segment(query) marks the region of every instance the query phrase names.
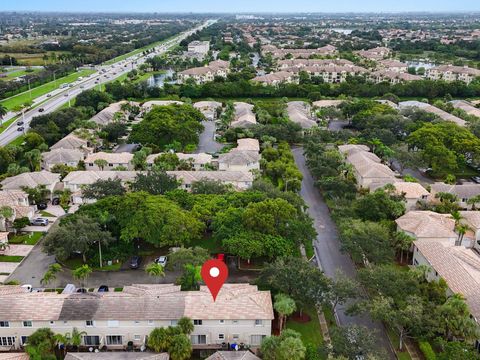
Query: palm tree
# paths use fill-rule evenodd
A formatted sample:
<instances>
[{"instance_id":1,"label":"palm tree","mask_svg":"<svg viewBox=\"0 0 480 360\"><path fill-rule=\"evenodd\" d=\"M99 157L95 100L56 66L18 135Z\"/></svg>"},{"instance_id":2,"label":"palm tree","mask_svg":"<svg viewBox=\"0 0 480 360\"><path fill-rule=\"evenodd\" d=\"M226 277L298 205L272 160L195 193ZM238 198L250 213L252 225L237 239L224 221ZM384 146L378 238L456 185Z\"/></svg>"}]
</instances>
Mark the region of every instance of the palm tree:
<instances>
[{"instance_id":1,"label":"palm tree","mask_svg":"<svg viewBox=\"0 0 480 360\"><path fill-rule=\"evenodd\" d=\"M62 351L63 349L63 354L66 355L67 351L67 347L71 344L71 340L72 340L71 336L69 332L63 334L58 333L54 335L54 337L55 343L58 348L61 348L63 345Z\"/></svg>"},{"instance_id":2,"label":"palm tree","mask_svg":"<svg viewBox=\"0 0 480 360\"><path fill-rule=\"evenodd\" d=\"M145 269L145 272L149 275L153 277L157 277L159 282L161 277L165 277L165 271L164 267L160 264L153 262L154 263L150 263Z\"/></svg>"},{"instance_id":3,"label":"palm tree","mask_svg":"<svg viewBox=\"0 0 480 360\"><path fill-rule=\"evenodd\" d=\"M0 104L0 125L3 125L3 119L4 117L8 112L7 108L2 104Z\"/></svg>"},{"instance_id":4,"label":"palm tree","mask_svg":"<svg viewBox=\"0 0 480 360\"><path fill-rule=\"evenodd\" d=\"M279 321L279 326L281 332L286 322L286 318L294 312L296 311L296 305L294 300L288 296L284 294L278 294L275 296L274 309L278 312L280 316Z\"/></svg>"},{"instance_id":5,"label":"palm tree","mask_svg":"<svg viewBox=\"0 0 480 360\"><path fill-rule=\"evenodd\" d=\"M178 320L177 325L181 330L183 334L190 335L193 331L194 329L194 325L192 321L189 317L185 317L185 316Z\"/></svg>"},{"instance_id":6,"label":"palm tree","mask_svg":"<svg viewBox=\"0 0 480 360\"><path fill-rule=\"evenodd\" d=\"M103 171L105 167L106 165L107 167L108 163L106 160L102 159L96 159L94 162L94 164L98 166L99 169Z\"/></svg>"},{"instance_id":7,"label":"palm tree","mask_svg":"<svg viewBox=\"0 0 480 360\"><path fill-rule=\"evenodd\" d=\"M0 217L4 219L4 226L6 231L9 227L10 220L12 219L14 215L14 211L11 207L7 206L2 206L0 209Z\"/></svg>"},{"instance_id":8,"label":"palm tree","mask_svg":"<svg viewBox=\"0 0 480 360\"><path fill-rule=\"evenodd\" d=\"M467 231L471 229L467 224L464 224L458 223L455 228L458 234L458 238L456 244L454 245L458 246L461 246L464 236Z\"/></svg>"},{"instance_id":9,"label":"palm tree","mask_svg":"<svg viewBox=\"0 0 480 360\"><path fill-rule=\"evenodd\" d=\"M50 284L50 283L55 281L57 278L56 274L62 271L64 271L63 270L60 264L56 263L52 264L51 264L41 280L41 284L46 285ZM54 288L56 291L56 286Z\"/></svg>"},{"instance_id":10,"label":"palm tree","mask_svg":"<svg viewBox=\"0 0 480 360\"><path fill-rule=\"evenodd\" d=\"M39 171L40 169L40 165L42 157L40 150L36 149L32 149L32 150L25 153L24 154L25 159L27 160L30 166L30 170L33 171Z\"/></svg>"},{"instance_id":11,"label":"palm tree","mask_svg":"<svg viewBox=\"0 0 480 360\"><path fill-rule=\"evenodd\" d=\"M89 276L92 273L92 269L86 264L85 264L73 270L72 275L74 279L81 280L83 288L84 287L86 287L86 282Z\"/></svg>"},{"instance_id":12,"label":"palm tree","mask_svg":"<svg viewBox=\"0 0 480 360\"><path fill-rule=\"evenodd\" d=\"M82 341L82 337L88 334L84 331L79 331L75 326L72 330L71 337L71 344L76 351L78 351L78 347L81 345Z\"/></svg>"},{"instance_id":13,"label":"palm tree","mask_svg":"<svg viewBox=\"0 0 480 360\"><path fill-rule=\"evenodd\" d=\"M0 242L0 252L2 252L2 253L8 248L10 248L10 245L6 242Z\"/></svg>"},{"instance_id":14,"label":"palm tree","mask_svg":"<svg viewBox=\"0 0 480 360\"><path fill-rule=\"evenodd\" d=\"M476 204L479 203L480 203L480 195L477 195L467 200L467 204L472 206L471 210L476 210Z\"/></svg>"},{"instance_id":15,"label":"palm tree","mask_svg":"<svg viewBox=\"0 0 480 360\"><path fill-rule=\"evenodd\" d=\"M396 249L400 251L400 263L403 263L403 252L409 250L414 240L414 238L406 233L401 231L397 231L394 235L394 245ZM408 252L407 254L407 262L408 260Z\"/></svg>"},{"instance_id":16,"label":"palm tree","mask_svg":"<svg viewBox=\"0 0 480 360\"><path fill-rule=\"evenodd\" d=\"M171 344L168 350L169 355L172 360L186 360L191 358L192 348L191 342L187 335L183 334L180 334L173 336Z\"/></svg>"}]
</instances>

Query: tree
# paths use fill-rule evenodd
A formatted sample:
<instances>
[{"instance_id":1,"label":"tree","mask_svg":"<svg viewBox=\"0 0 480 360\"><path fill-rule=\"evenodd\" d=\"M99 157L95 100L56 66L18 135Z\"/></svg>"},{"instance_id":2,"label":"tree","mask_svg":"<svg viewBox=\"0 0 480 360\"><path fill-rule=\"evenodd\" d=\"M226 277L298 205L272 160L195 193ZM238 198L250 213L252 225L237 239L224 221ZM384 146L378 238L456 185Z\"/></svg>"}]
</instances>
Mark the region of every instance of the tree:
<instances>
[{"instance_id":1,"label":"tree","mask_svg":"<svg viewBox=\"0 0 480 360\"><path fill-rule=\"evenodd\" d=\"M86 90L82 92L76 97L75 101L75 105L78 107L82 106L94 108L95 112L102 110L99 107L100 104L108 104L112 102L110 95L106 92L101 91L93 89L89 89L91 90Z\"/></svg>"},{"instance_id":2,"label":"tree","mask_svg":"<svg viewBox=\"0 0 480 360\"><path fill-rule=\"evenodd\" d=\"M131 185L132 191L145 191L153 195L162 195L179 187L179 183L174 176L169 175L164 171L154 169L154 170L149 171L145 174L141 173L138 173L135 178Z\"/></svg>"},{"instance_id":3,"label":"tree","mask_svg":"<svg viewBox=\"0 0 480 360\"><path fill-rule=\"evenodd\" d=\"M183 334L188 335L190 335L194 330L194 326L193 322L190 318L183 316L185 317L182 317L178 320L177 325L181 330Z\"/></svg>"},{"instance_id":4,"label":"tree","mask_svg":"<svg viewBox=\"0 0 480 360\"><path fill-rule=\"evenodd\" d=\"M104 170L105 166L109 165L108 164L108 163L109 162L104 159L96 159L95 161L94 159L94 164L102 171Z\"/></svg>"},{"instance_id":5,"label":"tree","mask_svg":"<svg viewBox=\"0 0 480 360\"><path fill-rule=\"evenodd\" d=\"M8 112L7 108L2 104L0 104L0 125L3 125L3 119L4 117Z\"/></svg>"},{"instance_id":6,"label":"tree","mask_svg":"<svg viewBox=\"0 0 480 360\"><path fill-rule=\"evenodd\" d=\"M297 332L289 329L284 329L278 337L272 336L264 338L261 345L261 352L264 360L301 360L305 359L306 349L301 339L301 335Z\"/></svg>"},{"instance_id":7,"label":"tree","mask_svg":"<svg viewBox=\"0 0 480 360\"><path fill-rule=\"evenodd\" d=\"M183 334L177 334L172 337L171 343L168 349L168 352L172 360L186 360L191 358L192 348L191 342L187 335Z\"/></svg>"},{"instance_id":8,"label":"tree","mask_svg":"<svg viewBox=\"0 0 480 360\"><path fill-rule=\"evenodd\" d=\"M146 147L143 147L142 149L134 153L132 160L135 170L144 170L147 168L147 164L146 160L148 155L151 153L151 149Z\"/></svg>"},{"instance_id":9,"label":"tree","mask_svg":"<svg viewBox=\"0 0 480 360\"><path fill-rule=\"evenodd\" d=\"M146 266L145 271L147 274L153 277L157 277L160 282L160 277L165 277L165 271L164 266L158 263L153 262Z\"/></svg>"},{"instance_id":10,"label":"tree","mask_svg":"<svg viewBox=\"0 0 480 360\"><path fill-rule=\"evenodd\" d=\"M187 248L183 247L169 254L169 261L167 265L167 269L178 270L183 269L186 264L191 264L195 266L201 266L207 260L211 258L210 252L206 248L196 246L192 248Z\"/></svg>"},{"instance_id":11,"label":"tree","mask_svg":"<svg viewBox=\"0 0 480 360\"><path fill-rule=\"evenodd\" d=\"M204 179L205 180L200 180L192 183L191 190L192 194L203 194L207 195L212 194L225 194L232 190L232 185L225 184L218 180L214 180Z\"/></svg>"},{"instance_id":12,"label":"tree","mask_svg":"<svg viewBox=\"0 0 480 360\"><path fill-rule=\"evenodd\" d=\"M160 170L166 171L170 171L177 170L178 167L180 163L180 161L178 157L175 153L170 152L166 152L166 153L161 154L154 159L154 166Z\"/></svg>"},{"instance_id":13,"label":"tree","mask_svg":"<svg viewBox=\"0 0 480 360\"><path fill-rule=\"evenodd\" d=\"M24 153L24 157L27 161L29 165L31 171L39 171L40 169L40 165L42 157L41 154L40 150L36 149L34 149Z\"/></svg>"},{"instance_id":14,"label":"tree","mask_svg":"<svg viewBox=\"0 0 480 360\"><path fill-rule=\"evenodd\" d=\"M368 328L356 325L350 325L346 326L340 326L331 328L330 332L332 348L329 353L334 356L342 356L350 360L354 360L365 357L378 355L377 346L378 341L375 334L370 330Z\"/></svg>"},{"instance_id":15,"label":"tree","mask_svg":"<svg viewBox=\"0 0 480 360\"><path fill-rule=\"evenodd\" d=\"M9 224L14 215L15 214L13 209L9 206L2 206L0 209L0 217L4 220L5 224L5 229L6 231L9 227Z\"/></svg>"},{"instance_id":16,"label":"tree","mask_svg":"<svg viewBox=\"0 0 480 360\"><path fill-rule=\"evenodd\" d=\"M478 335L478 331L476 323L470 316L470 312L466 303L462 295L458 294L454 294L453 296L449 297L445 303L440 308L440 318L442 323L443 331L445 339L451 340L454 339L464 339L468 340L473 339Z\"/></svg>"},{"instance_id":17,"label":"tree","mask_svg":"<svg viewBox=\"0 0 480 360\"><path fill-rule=\"evenodd\" d=\"M190 264L186 264L184 267L184 271L179 280L181 287L181 291L196 291L200 289L199 283L202 279L201 274L201 266L197 265L197 266Z\"/></svg>"},{"instance_id":18,"label":"tree","mask_svg":"<svg viewBox=\"0 0 480 360\"><path fill-rule=\"evenodd\" d=\"M330 291L330 299L334 312L338 304L342 305L346 303L348 300L353 299L359 296L359 284L354 280L345 275L341 270L337 270L334 278L331 284Z\"/></svg>"},{"instance_id":19,"label":"tree","mask_svg":"<svg viewBox=\"0 0 480 360\"><path fill-rule=\"evenodd\" d=\"M28 336L28 344L26 347L26 351L29 355L31 360L55 360L56 358L54 354L55 340L54 334L51 329L47 328L40 328Z\"/></svg>"},{"instance_id":20,"label":"tree","mask_svg":"<svg viewBox=\"0 0 480 360\"><path fill-rule=\"evenodd\" d=\"M87 280L90 275L92 271L92 269L86 264L85 264L81 266L72 271L72 275L74 279L80 280L81 282L82 287L85 287L86 285Z\"/></svg>"},{"instance_id":21,"label":"tree","mask_svg":"<svg viewBox=\"0 0 480 360\"><path fill-rule=\"evenodd\" d=\"M48 269L45 273L43 277L40 282L44 285L48 285L52 282L55 282L57 278L57 273L62 272L63 270L60 264L56 263L54 263L49 265Z\"/></svg>"},{"instance_id":22,"label":"tree","mask_svg":"<svg viewBox=\"0 0 480 360\"><path fill-rule=\"evenodd\" d=\"M383 189L379 189L360 198L355 204L355 209L358 217L364 220L376 221L387 220L395 220L404 214L406 209L405 204L401 196L395 195L394 190L387 187Z\"/></svg>"},{"instance_id":23,"label":"tree","mask_svg":"<svg viewBox=\"0 0 480 360\"><path fill-rule=\"evenodd\" d=\"M296 310L296 306L295 301L286 295L280 293L276 295L275 296L274 309L279 313L280 317L279 322L280 322L279 326L280 330L282 330L286 321L286 318L290 315Z\"/></svg>"},{"instance_id":24,"label":"tree","mask_svg":"<svg viewBox=\"0 0 480 360\"><path fill-rule=\"evenodd\" d=\"M30 203L37 204L37 205L44 202L48 197L50 194L50 190L47 189L45 185L39 185L33 188L23 187L22 186L22 190L26 192L28 195Z\"/></svg>"},{"instance_id":25,"label":"tree","mask_svg":"<svg viewBox=\"0 0 480 360\"><path fill-rule=\"evenodd\" d=\"M85 199L94 199L98 200L110 196L122 195L126 192L121 182L121 179L108 179L104 180L100 179L93 183L86 186L82 189L82 193Z\"/></svg>"},{"instance_id":26,"label":"tree","mask_svg":"<svg viewBox=\"0 0 480 360\"><path fill-rule=\"evenodd\" d=\"M148 337L148 347L152 349L152 350L156 352L160 352L167 351L169 348L171 340L166 328L155 328L150 334Z\"/></svg>"},{"instance_id":27,"label":"tree","mask_svg":"<svg viewBox=\"0 0 480 360\"><path fill-rule=\"evenodd\" d=\"M46 252L50 254L55 254L59 259L64 260L68 259L72 253L76 252L81 253L84 263L87 261L86 254L95 244L107 245L115 240L110 233L110 232L103 230L98 222L90 217L83 215L71 215L57 226L55 225L48 233L45 237L43 245Z\"/></svg>"}]
</instances>

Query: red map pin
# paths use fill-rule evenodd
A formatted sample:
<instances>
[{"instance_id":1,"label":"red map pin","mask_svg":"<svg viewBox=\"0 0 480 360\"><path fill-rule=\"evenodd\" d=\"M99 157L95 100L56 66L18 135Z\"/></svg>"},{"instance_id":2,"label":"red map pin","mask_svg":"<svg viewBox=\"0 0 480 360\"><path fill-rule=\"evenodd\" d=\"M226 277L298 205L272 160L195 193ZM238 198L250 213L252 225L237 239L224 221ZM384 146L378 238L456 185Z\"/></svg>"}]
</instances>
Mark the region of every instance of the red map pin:
<instances>
[{"instance_id":1,"label":"red map pin","mask_svg":"<svg viewBox=\"0 0 480 360\"><path fill-rule=\"evenodd\" d=\"M223 285L228 277L228 268L224 262L220 260L216 259L212 259L205 262L201 269L201 276L211 293L214 301L215 301L218 294Z\"/></svg>"}]
</instances>

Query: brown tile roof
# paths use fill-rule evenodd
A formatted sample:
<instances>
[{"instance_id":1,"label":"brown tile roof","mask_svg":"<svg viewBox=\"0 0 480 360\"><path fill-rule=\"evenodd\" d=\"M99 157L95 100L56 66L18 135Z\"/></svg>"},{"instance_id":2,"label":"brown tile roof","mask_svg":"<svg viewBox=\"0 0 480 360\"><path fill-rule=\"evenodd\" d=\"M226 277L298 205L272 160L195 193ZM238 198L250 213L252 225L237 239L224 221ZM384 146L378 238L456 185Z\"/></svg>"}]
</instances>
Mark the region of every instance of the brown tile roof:
<instances>
[{"instance_id":1,"label":"brown tile roof","mask_svg":"<svg viewBox=\"0 0 480 360\"><path fill-rule=\"evenodd\" d=\"M465 198L468 199L475 196L480 195L480 184L473 183L457 184L452 185L450 184L446 184L441 182L437 182L431 185L431 192L434 193L444 192L448 193L455 194L460 200Z\"/></svg>"},{"instance_id":2,"label":"brown tile roof","mask_svg":"<svg viewBox=\"0 0 480 360\"><path fill-rule=\"evenodd\" d=\"M86 353L88 352L81 353L75 352L77 353L67 353L65 360L169 360L169 353L161 353L139 352L114 352Z\"/></svg>"},{"instance_id":3,"label":"brown tile roof","mask_svg":"<svg viewBox=\"0 0 480 360\"><path fill-rule=\"evenodd\" d=\"M217 351L217 352L205 359L206 360L261 360L261 359L249 351Z\"/></svg>"},{"instance_id":4,"label":"brown tile roof","mask_svg":"<svg viewBox=\"0 0 480 360\"><path fill-rule=\"evenodd\" d=\"M455 222L450 214L441 214L430 211L409 211L404 215L397 219L395 221L401 230L414 234L417 239L430 238L447 238L449 239L458 237L454 231L455 227Z\"/></svg>"},{"instance_id":5,"label":"brown tile roof","mask_svg":"<svg viewBox=\"0 0 480 360\"><path fill-rule=\"evenodd\" d=\"M41 171L39 172L34 172L24 173L11 177L4 179L1 183L3 189L20 189L23 187L28 187L32 188L40 185L44 185L49 186L55 183L60 181L60 174L56 174L46 171Z\"/></svg>"}]
</instances>

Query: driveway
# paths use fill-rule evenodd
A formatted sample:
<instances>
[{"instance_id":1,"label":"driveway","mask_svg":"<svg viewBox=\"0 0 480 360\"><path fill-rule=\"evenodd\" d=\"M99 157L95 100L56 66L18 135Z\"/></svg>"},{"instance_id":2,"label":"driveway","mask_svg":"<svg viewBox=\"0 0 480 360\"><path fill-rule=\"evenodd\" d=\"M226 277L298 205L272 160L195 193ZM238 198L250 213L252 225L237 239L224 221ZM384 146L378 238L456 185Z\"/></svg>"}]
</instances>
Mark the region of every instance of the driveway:
<instances>
[{"instance_id":1,"label":"driveway","mask_svg":"<svg viewBox=\"0 0 480 360\"><path fill-rule=\"evenodd\" d=\"M293 149L295 161L303 176L302 186L300 194L308 206L308 212L314 221L314 226L318 234L314 244L320 267L328 277L334 277L337 269L341 270L348 276L352 278L356 278L357 272L353 262L348 255L344 254L340 251L340 243L338 237L338 232L335 224L331 218L329 210L322 198L320 192L314 185L314 180L305 162L305 158L303 154L303 147ZM336 310L339 325L356 324L361 325L378 331L379 338L381 346L388 352L389 358L396 359L382 324L374 321L368 316L350 316L345 313L345 308L339 305Z\"/></svg>"},{"instance_id":2,"label":"driveway","mask_svg":"<svg viewBox=\"0 0 480 360\"><path fill-rule=\"evenodd\" d=\"M213 121L203 121L202 124L204 127L204 131L200 135L199 140L199 144L195 153L215 153L220 151L224 146L223 144L219 143L214 140L214 136L216 131L215 122Z\"/></svg>"}]
</instances>

